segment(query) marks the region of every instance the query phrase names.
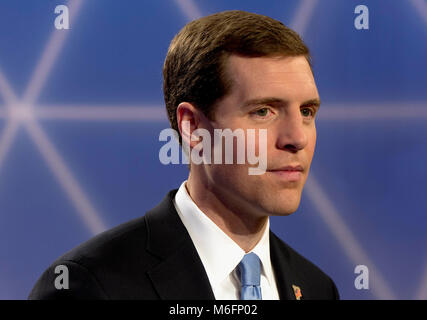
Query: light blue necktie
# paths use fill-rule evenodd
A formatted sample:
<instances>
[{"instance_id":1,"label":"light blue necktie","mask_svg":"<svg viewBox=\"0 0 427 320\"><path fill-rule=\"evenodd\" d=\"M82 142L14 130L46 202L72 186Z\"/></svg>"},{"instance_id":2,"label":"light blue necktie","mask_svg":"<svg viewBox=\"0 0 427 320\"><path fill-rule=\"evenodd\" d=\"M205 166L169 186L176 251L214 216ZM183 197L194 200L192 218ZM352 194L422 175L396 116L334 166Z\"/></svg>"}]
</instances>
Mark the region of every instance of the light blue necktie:
<instances>
[{"instance_id":1,"label":"light blue necktie","mask_svg":"<svg viewBox=\"0 0 427 320\"><path fill-rule=\"evenodd\" d=\"M261 263L259 257L254 253L250 253L245 255L239 264L238 269L240 273L241 285L241 300L262 300L260 282Z\"/></svg>"}]
</instances>

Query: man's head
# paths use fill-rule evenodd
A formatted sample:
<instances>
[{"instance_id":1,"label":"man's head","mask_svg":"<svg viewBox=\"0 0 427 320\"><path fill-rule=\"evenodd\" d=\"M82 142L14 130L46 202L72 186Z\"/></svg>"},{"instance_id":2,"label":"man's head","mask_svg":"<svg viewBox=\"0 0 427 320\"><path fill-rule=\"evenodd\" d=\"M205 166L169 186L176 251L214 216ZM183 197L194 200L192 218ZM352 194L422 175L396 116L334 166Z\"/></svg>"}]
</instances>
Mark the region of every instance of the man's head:
<instances>
[{"instance_id":1,"label":"man's head","mask_svg":"<svg viewBox=\"0 0 427 320\"><path fill-rule=\"evenodd\" d=\"M191 122L190 131L203 127L213 134L214 129L267 129L267 172L262 175L248 175L248 165L207 164L192 166L192 171L207 189L221 199L227 207L243 211L248 215L257 216L289 214L295 211L299 205L302 189L307 177L314 151L316 139L314 116L318 108L319 98L311 69L309 51L297 34L278 21L268 17L241 11L227 11L199 19L188 24L178 33L171 43L163 70L165 102L172 128L179 132L179 138L187 139L189 133L182 132L182 121ZM299 173L290 173L279 169L297 165L303 168ZM260 148L258 144L254 147L259 153ZM194 142L188 141L189 146L193 146Z\"/></svg>"},{"instance_id":2,"label":"man's head","mask_svg":"<svg viewBox=\"0 0 427 320\"><path fill-rule=\"evenodd\" d=\"M177 122L176 110L179 104L184 101L191 103L213 120L215 102L224 96L231 90L232 80L226 70L226 63L230 55L237 55L245 57L278 56L304 56L310 64L310 57L308 49L297 34L278 21L266 16L237 10L235 11L226 11L200 18L189 23L175 36L170 45L164 65L163 72L164 81L163 86L164 96L169 119L172 128L179 132Z\"/></svg>"}]
</instances>

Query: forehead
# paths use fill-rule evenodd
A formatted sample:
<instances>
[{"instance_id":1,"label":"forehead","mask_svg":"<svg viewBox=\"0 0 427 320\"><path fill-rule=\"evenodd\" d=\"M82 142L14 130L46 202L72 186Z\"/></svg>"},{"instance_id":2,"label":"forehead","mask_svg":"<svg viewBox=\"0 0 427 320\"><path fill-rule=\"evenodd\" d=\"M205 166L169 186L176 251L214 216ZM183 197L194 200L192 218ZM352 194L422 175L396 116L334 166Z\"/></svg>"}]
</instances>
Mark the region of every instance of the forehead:
<instances>
[{"instance_id":1,"label":"forehead","mask_svg":"<svg viewBox=\"0 0 427 320\"><path fill-rule=\"evenodd\" d=\"M232 83L232 88L230 94L241 99L250 99L256 97L270 96L290 100L304 100L318 98L318 93L310 66L304 56L290 57L258 57L254 58L231 55L227 62L227 73Z\"/></svg>"}]
</instances>

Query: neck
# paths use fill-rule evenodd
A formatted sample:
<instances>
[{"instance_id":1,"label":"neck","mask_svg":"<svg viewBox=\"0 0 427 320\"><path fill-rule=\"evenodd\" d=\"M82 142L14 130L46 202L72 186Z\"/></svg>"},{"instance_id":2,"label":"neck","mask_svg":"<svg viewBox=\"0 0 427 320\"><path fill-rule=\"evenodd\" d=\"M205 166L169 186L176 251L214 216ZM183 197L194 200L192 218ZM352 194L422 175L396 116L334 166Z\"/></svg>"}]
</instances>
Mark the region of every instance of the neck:
<instances>
[{"instance_id":1,"label":"neck","mask_svg":"<svg viewBox=\"0 0 427 320\"><path fill-rule=\"evenodd\" d=\"M240 247L246 252L251 251L260 240L267 226L268 220L268 216L257 216L249 214L245 209L235 205L231 205L215 188L207 183L205 179L195 178L191 171L186 184L187 191L192 199L202 212L209 218Z\"/></svg>"}]
</instances>

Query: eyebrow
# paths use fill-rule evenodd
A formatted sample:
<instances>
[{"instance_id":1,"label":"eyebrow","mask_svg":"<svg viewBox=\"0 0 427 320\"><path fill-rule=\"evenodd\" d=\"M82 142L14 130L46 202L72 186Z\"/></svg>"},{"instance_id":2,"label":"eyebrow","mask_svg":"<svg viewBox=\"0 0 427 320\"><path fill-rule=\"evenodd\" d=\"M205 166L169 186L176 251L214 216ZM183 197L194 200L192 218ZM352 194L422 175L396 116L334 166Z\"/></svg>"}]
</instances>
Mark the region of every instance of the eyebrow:
<instances>
[{"instance_id":1,"label":"eyebrow","mask_svg":"<svg viewBox=\"0 0 427 320\"><path fill-rule=\"evenodd\" d=\"M289 101L278 98L272 97L266 97L264 98L257 98L246 101L243 105L244 108L252 106L260 105L265 104L287 104L290 102ZM319 98L313 98L315 99L311 99L304 101L301 105L301 106L312 105L316 106L318 109L320 106L321 102Z\"/></svg>"}]
</instances>

